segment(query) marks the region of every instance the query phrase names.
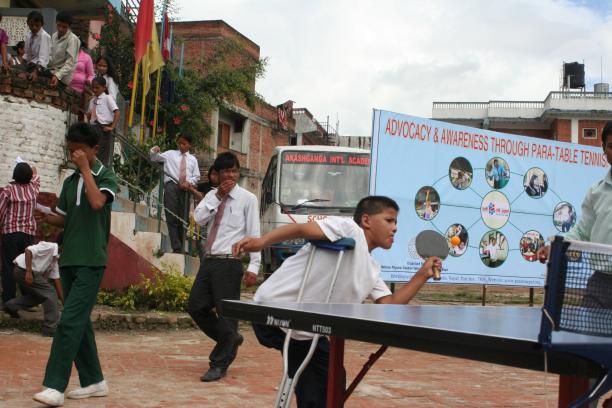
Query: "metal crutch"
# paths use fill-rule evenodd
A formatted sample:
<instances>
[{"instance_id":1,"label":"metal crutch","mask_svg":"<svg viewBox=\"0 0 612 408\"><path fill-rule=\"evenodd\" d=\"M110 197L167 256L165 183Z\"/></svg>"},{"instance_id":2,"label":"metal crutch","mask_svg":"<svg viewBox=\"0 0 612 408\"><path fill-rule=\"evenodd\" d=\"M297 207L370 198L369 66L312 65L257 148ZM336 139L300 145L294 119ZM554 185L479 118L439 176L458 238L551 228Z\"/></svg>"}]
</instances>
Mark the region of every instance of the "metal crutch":
<instances>
[{"instance_id":1,"label":"metal crutch","mask_svg":"<svg viewBox=\"0 0 612 408\"><path fill-rule=\"evenodd\" d=\"M283 374L275 404L276 408L290 408L292 394L300 376L310 361L318 344L318 340L321 335L315 334L313 338L308 352L304 360L296 371L293 378L290 378L288 372L289 358L289 344L291 339L292 329L287 329L283 347ZM324 303L328 303L331 298L343 257L345 251L354 249L355 245L355 241L351 238L344 238L334 242L324 241L309 241L313 247L307 262L306 270L303 277L298 295L297 302L301 302L304 290L310 271L313 258L317 248L330 250L338 252L338 257L332 277L332 281Z\"/></svg>"}]
</instances>

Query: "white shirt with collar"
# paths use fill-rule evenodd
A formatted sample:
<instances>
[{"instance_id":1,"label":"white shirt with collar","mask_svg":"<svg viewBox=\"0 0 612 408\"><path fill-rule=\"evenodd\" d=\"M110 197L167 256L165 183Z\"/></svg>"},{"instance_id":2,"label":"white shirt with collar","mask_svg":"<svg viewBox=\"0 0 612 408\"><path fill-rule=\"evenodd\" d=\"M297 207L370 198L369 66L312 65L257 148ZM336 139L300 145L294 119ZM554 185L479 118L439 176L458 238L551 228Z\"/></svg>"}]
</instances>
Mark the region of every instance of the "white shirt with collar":
<instances>
[{"instance_id":1,"label":"white shirt with collar","mask_svg":"<svg viewBox=\"0 0 612 408\"><path fill-rule=\"evenodd\" d=\"M333 242L343 238L351 238L355 240L355 248L345 252L331 298L330 303L361 303L368 298L375 300L392 294L380 275L380 266L371 255L363 229L349 217L330 216L322 220L316 221L328 240ZM296 302L308 260L314 248L311 243L307 243L294 255L286 259L278 269L263 283L259 287L254 296L254 301ZM317 250L312 262L308 281L305 285L302 297L302 302L315 303L325 302L334 269L339 255L335 251ZM312 338L313 334L299 331L293 331L292 338L299 340L307 340Z\"/></svg>"},{"instance_id":2,"label":"white shirt with collar","mask_svg":"<svg viewBox=\"0 0 612 408\"><path fill-rule=\"evenodd\" d=\"M49 61L49 58L51 46L51 37L42 27L37 34L33 34L31 31L27 34L25 42L25 48L24 60L28 63L36 64L46 68Z\"/></svg>"},{"instance_id":3,"label":"white shirt with collar","mask_svg":"<svg viewBox=\"0 0 612 408\"><path fill-rule=\"evenodd\" d=\"M114 117L114 113L118 108L114 98L108 94L102 93L101 95L92 97L89 102L89 107L88 111L93 112L94 107L96 111L96 121L100 124L105 125L109 125L113 123Z\"/></svg>"},{"instance_id":4,"label":"white shirt with collar","mask_svg":"<svg viewBox=\"0 0 612 408\"><path fill-rule=\"evenodd\" d=\"M58 263L59 255L57 243L48 242L44 241L40 241L38 244L32 245L26 248L32 253L32 269L33 273L38 273L43 274L50 279L60 279ZM25 252L15 258L14 264L23 269L26 269Z\"/></svg>"},{"instance_id":5,"label":"white shirt with collar","mask_svg":"<svg viewBox=\"0 0 612 408\"><path fill-rule=\"evenodd\" d=\"M170 150L163 152L155 152L152 148L150 151L150 158L152 161L164 163L164 182L172 181L177 184L180 178L180 166L183 154L178 150ZM186 151L186 181L195 186L200 179L200 174L199 167L196 157Z\"/></svg>"},{"instance_id":6,"label":"white shirt with collar","mask_svg":"<svg viewBox=\"0 0 612 408\"><path fill-rule=\"evenodd\" d=\"M232 254L232 245L247 236L260 237L260 225L258 203L257 196L237 185L228 193L227 201L215 240L211 249L211 255ZM209 236L215 216L221 202L216 195L217 190L211 190L197 206L194 213L194 220L201 225L208 225ZM257 274L261 263L261 252L251 252L247 271Z\"/></svg>"}]
</instances>

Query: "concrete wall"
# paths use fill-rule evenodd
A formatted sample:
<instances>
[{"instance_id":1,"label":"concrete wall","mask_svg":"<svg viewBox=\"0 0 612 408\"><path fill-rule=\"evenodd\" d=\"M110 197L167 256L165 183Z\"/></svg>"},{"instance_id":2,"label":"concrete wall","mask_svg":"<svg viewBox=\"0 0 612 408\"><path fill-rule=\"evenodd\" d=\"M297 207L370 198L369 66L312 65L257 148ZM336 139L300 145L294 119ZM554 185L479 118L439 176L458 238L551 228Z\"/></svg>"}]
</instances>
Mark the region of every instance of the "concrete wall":
<instances>
[{"instance_id":1,"label":"concrete wall","mask_svg":"<svg viewBox=\"0 0 612 408\"><path fill-rule=\"evenodd\" d=\"M73 94L46 87L44 83L34 84L20 79L14 76L0 76L0 184L5 184L10 181L17 156L36 166L41 177L41 191L56 193L59 181L60 167L64 162L64 143L69 106L74 98Z\"/></svg>"}]
</instances>

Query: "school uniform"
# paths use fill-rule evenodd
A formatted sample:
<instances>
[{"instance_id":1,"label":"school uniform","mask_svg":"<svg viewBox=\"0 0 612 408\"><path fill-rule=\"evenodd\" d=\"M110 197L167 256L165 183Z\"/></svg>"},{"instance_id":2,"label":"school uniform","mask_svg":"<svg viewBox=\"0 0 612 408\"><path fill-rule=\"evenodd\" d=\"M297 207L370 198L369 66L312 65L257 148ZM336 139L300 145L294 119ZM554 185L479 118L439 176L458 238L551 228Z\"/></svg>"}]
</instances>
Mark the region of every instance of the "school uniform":
<instances>
[{"instance_id":1,"label":"school uniform","mask_svg":"<svg viewBox=\"0 0 612 408\"><path fill-rule=\"evenodd\" d=\"M65 216L63 248L59 261L60 272L65 300L64 309L55 333L43 383L44 386L62 392L67 388L74 360L78 372L81 388L103 381L90 315L94 305L107 261L107 246L110 232L111 204L117 189L117 180L113 172L96 161L91 170L96 184L101 191L107 193L110 197L103 209L96 211L92 209L87 198L81 173L78 169L65 180L55 211Z\"/></svg>"},{"instance_id":2,"label":"school uniform","mask_svg":"<svg viewBox=\"0 0 612 408\"><path fill-rule=\"evenodd\" d=\"M112 164L114 151L114 131L104 132L103 128L107 126L112 126L114 119L114 112L119 109L114 98L108 94L103 93L98 96L94 96L90 99L88 112L91 113L90 122L100 128L102 134L100 139L97 157L107 168L112 168Z\"/></svg>"},{"instance_id":3,"label":"school uniform","mask_svg":"<svg viewBox=\"0 0 612 408\"><path fill-rule=\"evenodd\" d=\"M197 160L193 155L188 152L183 154L178 150L171 150L163 152L155 152L151 149L150 156L152 161L164 163L164 206L166 210L166 221L168 228L168 232L173 251L180 252L184 251L184 240L185 236L183 220L187 220L188 212L188 192L180 189L179 185L181 181L186 181L190 184L195 186L201 177ZM174 214L178 215L181 218L177 218Z\"/></svg>"},{"instance_id":4,"label":"school uniform","mask_svg":"<svg viewBox=\"0 0 612 408\"><path fill-rule=\"evenodd\" d=\"M42 304L44 313L43 328L43 332L49 334L53 333L56 327L59 318L58 297L55 288L51 285L50 280L60 279L58 263L59 254L57 243L41 241L38 244L29 246L27 249L32 254L31 265L33 281L30 285L25 283L26 268L25 253L20 254L14 261L15 266L14 271L16 280L20 287L22 295L18 298L12 299L4 305L8 310L14 313L20 310Z\"/></svg>"},{"instance_id":5,"label":"school uniform","mask_svg":"<svg viewBox=\"0 0 612 408\"><path fill-rule=\"evenodd\" d=\"M243 269L241 260L232 256L232 245L246 236L260 236L258 201L254 194L237 185L220 201L212 189L198 205L194 212L194 219L200 225L208 225L208 231L205 254L191 290L188 302L188 312L206 335L217 342L209 356L210 369L217 369L224 373L235 358L238 346L242 343L242 338L238 333L237 320L222 317L222 299L238 300L240 296L240 288L243 275ZM261 252L249 253L250 259L247 271L257 274L261 263Z\"/></svg>"},{"instance_id":6,"label":"school uniform","mask_svg":"<svg viewBox=\"0 0 612 408\"><path fill-rule=\"evenodd\" d=\"M51 46L51 36L42 27L36 35L30 31L26 36L24 51L24 59L25 63L42 67L42 68L46 68L49 61Z\"/></svg>"},{"instance_id":7,"label":"school uniform","mask_svg":"<svg viewBox=\"0 0 612 408\"><path fill-rule=\"evenodd\" d=\"M7 302L16 297L16 285L13 273L13 260L29 246L33 244L36 231L36 222L34 218L34 211L40 187L40 178L35 174L29 184L10 183L0 193L0 224L2 224L2 269L1 273L2 287L2 302Z\"/></svg>"},{"instance_id":8,"label":"school uniform","mask_svg":"<svg viewBox=\"0 0 612 408\"><path fill-rule=\"evenodd\" d=\"M380 266L370 254L364 232L352 219L341 217L328 217L320 221L316 221L328 240L333 241L343 238L353 238L356 244L354 249L345 252L330 303L361 303L367 298L375 300L392 294L380 276ZM309 242L294 255L285 260L281 266L259 287L254 296L254 301L296 301L308 259L314 248ZM311 361L301 375L295 389L298 407L326 407L329 343L326 337L321 337ZM337 252L318 250L312 261L310 277L304 288L302 302L311 303L320 303L325 301L332 277L330 271L334 270L337 259ZM292 378L308 351L313 334L307 332L293 331L289 354L289 373ZM285 336L285 332L279 328L258 324L253 324L256 336L261 344L267 347L282 350Z\"/></svg>"}]
</instances>

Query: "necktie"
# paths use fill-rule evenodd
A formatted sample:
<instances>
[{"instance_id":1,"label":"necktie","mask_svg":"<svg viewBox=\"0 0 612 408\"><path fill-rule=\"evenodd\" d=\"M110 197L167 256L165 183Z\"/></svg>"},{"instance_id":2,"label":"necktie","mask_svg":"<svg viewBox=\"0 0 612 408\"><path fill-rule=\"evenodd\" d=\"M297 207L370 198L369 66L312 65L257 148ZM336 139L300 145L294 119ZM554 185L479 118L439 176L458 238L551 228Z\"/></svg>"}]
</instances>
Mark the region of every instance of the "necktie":
<instances>
[{"instance_id":1,"label":"necktie","mask_svg":"<svg viewBox=\"0 0 612 408\"><path fill-rule=\"evenodd\" d=\"M207 254L211 253L212 246L216 238L216 237L224 211L227 201L227 197L222 200L222 201L217 210L217 212L213 221L213 224L210 230L207 238L206 243L205 249Z\"/></svg>"},{"instance_id":2,"label":"necktie","mask_svg":"<svg viewBox=\"0 0 612 408\"><path fill-rule=\"evenodd\" d=\"M180 161L179 178L179 184L185 182L187 178L186 175L186 155L184 154L182 154L181 163Z\"/></svg>"}]
</instances>

